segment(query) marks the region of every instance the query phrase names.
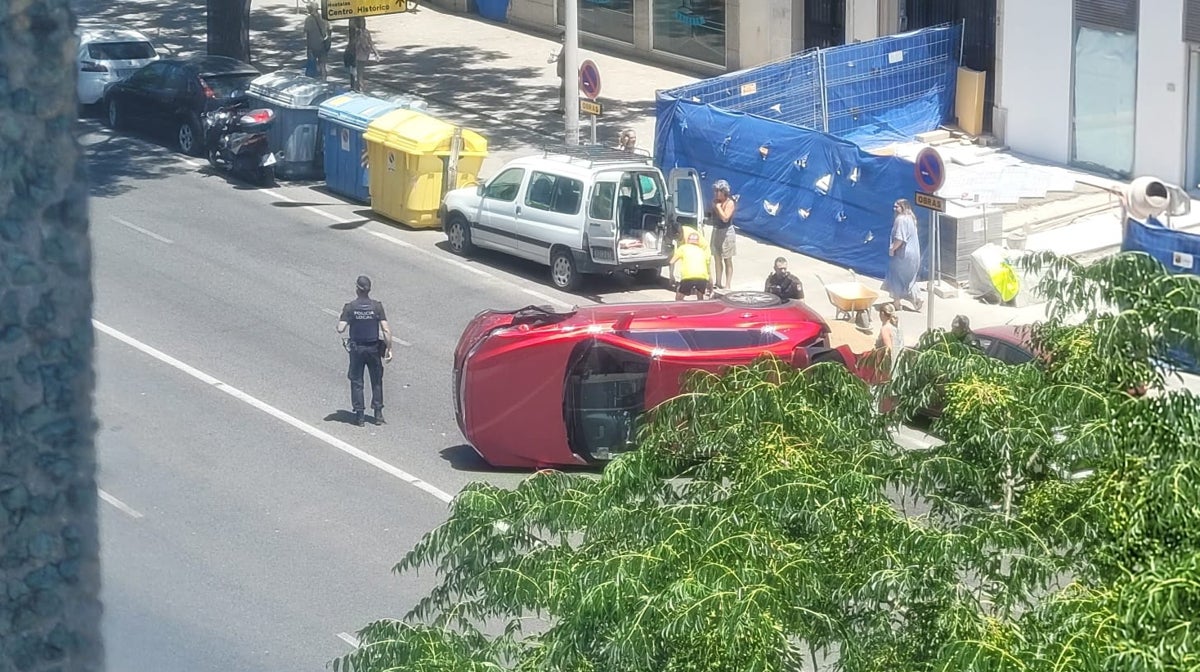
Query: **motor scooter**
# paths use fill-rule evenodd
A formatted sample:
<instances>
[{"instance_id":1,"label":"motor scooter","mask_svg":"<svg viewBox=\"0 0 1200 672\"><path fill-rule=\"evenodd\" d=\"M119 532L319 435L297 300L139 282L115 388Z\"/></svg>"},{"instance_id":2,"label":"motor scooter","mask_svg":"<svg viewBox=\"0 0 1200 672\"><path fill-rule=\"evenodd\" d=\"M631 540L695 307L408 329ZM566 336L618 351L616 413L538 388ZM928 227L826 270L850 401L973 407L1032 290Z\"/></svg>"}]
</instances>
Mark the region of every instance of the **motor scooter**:
<instances>
[{"instance_id":1,"label":"motor scooter","mask_svg":"<svg viewBox=\"0 0 1200 672\"><path fill-rule=\"evenodd\" d=\"M276 114L268 108L246 109L243 102L233 105L217 108L202 115L209 162L213 167L245 176L261 186L272 186L276 180L274 167L278 160L276 154L270 151L267 132Z\"/></svg>"}]
</instances>

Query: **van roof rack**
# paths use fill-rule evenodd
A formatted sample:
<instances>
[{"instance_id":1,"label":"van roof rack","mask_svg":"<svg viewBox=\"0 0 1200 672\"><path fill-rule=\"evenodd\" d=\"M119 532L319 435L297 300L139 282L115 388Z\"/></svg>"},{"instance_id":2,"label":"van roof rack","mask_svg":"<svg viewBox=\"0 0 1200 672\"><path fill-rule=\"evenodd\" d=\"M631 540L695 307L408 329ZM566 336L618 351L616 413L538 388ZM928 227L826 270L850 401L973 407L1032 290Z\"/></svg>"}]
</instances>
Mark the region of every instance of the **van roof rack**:
<instances>
[{"instance_id":1,"label":"van roof rack","mask_svg":"<svg viewBox=\"0 0 1200 672\"><path fill-rule=\"evenodd\" d=\"M627 151L602 145L581 145L549 144L543 146L544 157L555 155L565 156L572 162L576 161L585 162L589 165L609 163L651 163L652 159L648 151L638 149Z\"/></svg>"}]
</instances>

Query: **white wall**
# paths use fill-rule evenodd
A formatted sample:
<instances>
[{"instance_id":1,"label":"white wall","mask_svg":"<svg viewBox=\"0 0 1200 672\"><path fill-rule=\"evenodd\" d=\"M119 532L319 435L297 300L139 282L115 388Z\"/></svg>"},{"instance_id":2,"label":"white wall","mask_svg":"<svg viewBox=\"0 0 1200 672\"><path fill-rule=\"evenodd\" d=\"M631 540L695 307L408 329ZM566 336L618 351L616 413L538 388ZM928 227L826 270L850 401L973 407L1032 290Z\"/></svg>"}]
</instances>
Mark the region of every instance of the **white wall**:
<instances>
[{"instance_id":1,"label":"white wall","mask_svg":"<svg viewBox=\"0 0 1200 672\"><path fill-rule=\"evenodd\" d=\"M1134 176L1150 175L1181 185L1185 183L1185 167L1184 158L1187 139L1187 71L1188 51L1182 39L1183 0L1143 0L1140 4L1136 125L1134 164Z\"/></svg>"},{"instance_id":2,"label":"white wall","mask_svg":"<svg viewBox=\"0 0 1200 672\"><path fill-rule=\"evenodd\" d=\"M846 0L846 42L851 43L858 41L866 41L880 36L879 23L880 5L879 0Z\"/></svg>"},{"instance_id":3,"label":"white wall","mask_svg":"<svg viewBox=\"0 0 1200 672\"><path fill-rule=\"evenodd\" d=\"M738 67L745 68L775 60L789 55L792 50L792 21L791 0L752 0L741 2L737 9L738 33ZM731 2L726 8L731 13L734 9Z\"/></svg>"},{"instance_id":4,"label":"white wall","mask_svg":"<svg viewBox=\"0 0 1200 672\"><path fill-rule=\"evenodd\" d=\"M1069 160L1070 140L1072 40L1072 5L1065 0L1003 0L997 58L1000 80L997 85L998 118L1004 118L1004 142L1015 151L1053 162L1065 163ZM1154 4L1164 0L1152 0L1142 5Z\"/></svg>"}]
</instances>

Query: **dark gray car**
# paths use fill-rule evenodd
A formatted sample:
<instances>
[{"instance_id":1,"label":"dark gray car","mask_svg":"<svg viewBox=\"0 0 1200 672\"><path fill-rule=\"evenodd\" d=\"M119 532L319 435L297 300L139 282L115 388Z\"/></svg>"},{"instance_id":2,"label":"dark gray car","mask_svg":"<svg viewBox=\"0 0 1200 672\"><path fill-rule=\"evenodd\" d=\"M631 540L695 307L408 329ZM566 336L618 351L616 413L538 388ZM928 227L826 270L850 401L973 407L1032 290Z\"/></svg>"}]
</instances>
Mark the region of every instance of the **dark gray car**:
<instances>
[{"instance_id":1,"label":"dark gray car","mask_svg":"<svg viewBox=\"0 0 1200 672\"><path fill-rule=\"evenodd\" d=\"M202 55L155 61L138 70L125 79L109 86L104 97L105 118L110 128L135 127L162 134L170 134L180 151L190 155L202 155L204 136L200 120L202 112L232 104L244 98L250 81L261 74L253 66L229 57Z\"/></svg>"}]
</instances>

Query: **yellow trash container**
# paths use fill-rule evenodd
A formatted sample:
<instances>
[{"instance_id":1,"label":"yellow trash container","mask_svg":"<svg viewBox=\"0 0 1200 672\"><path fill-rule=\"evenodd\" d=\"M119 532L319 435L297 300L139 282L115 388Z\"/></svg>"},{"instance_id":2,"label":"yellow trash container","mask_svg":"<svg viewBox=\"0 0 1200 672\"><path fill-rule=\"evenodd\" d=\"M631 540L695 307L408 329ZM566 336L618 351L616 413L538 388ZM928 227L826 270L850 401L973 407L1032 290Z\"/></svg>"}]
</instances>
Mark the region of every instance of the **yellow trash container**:
<instances>
[{"instance_id":1,"label":"yellow trash container","mask_svg":"<svg viewBox=\"0 0 1200 672\"><path fill-rule=\"evenodd\" d=\"M388 218L415 228L439 228L441 224L438 214L442 196L442 187L448 173L455 126L415 110L399 109L384 115L371 122L363 136L366 143L369 168L369 185L372 210ZM487 152L487 140L475 132L463 128L459 154L457 182L451 189L470 185L475 182Z\"/></svg>"}]
</instances>

